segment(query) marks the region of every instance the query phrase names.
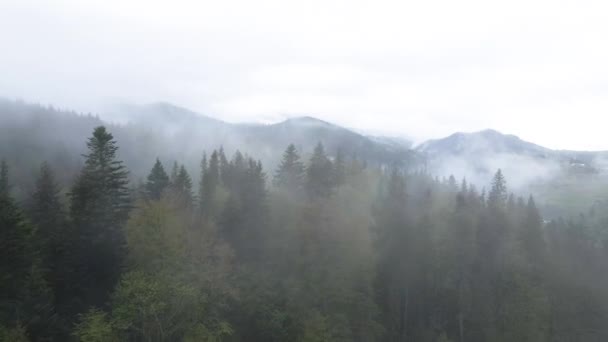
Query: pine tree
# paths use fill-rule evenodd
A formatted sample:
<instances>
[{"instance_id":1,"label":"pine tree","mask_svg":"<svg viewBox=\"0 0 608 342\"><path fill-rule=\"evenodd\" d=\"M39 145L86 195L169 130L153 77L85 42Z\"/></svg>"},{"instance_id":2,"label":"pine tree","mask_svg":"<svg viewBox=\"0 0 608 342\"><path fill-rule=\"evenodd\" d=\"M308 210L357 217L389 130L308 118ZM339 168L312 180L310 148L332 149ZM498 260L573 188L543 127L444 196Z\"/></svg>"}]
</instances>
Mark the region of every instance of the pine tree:
<instances>
[{"instance_id":1,"label":"pine tree","mask_svg":"<svg viewBox=\"0 0 608 342\"><path fill-rule=\"evenodd\" d=\"M160 199L161 195L169 185L170 181L168 176L165 171L163 165L157 157L156 161L147 178L147 182L145 186L147 196L151 199L156 200Z\"/></svg>"},{"instance_id":2,"label":"pine tree","mask_svg":"<svg viewBox=\"0 0 608 342\"><path fill-rule=\"evenodd\" d=\"M290 144L285 151L281 163L276 171L274 178L274 185L287 190L292 193L298 192L302 188L305 174L304 166L300 160L300 157L296 149L294 144Z\"/></svg>"},{"instance_id":3,"label":"pine tree","mask_svg":"<svg viewBox=\"0 0 608 342\"><path fill-rule=\"evenodd\" d=\"M327 198L332 194L334 185L333 168L332 162L330 161L325 152L323 145L320 142L316 147L310 160L307 170L307 190L311 199L322 198Z\"/></svg>"},{"instance_id":4,"label":"pine tree","mask_svg":"<svg viewBox=\"0 0 608 342\"><path fill-rule=\"evenodd\" d=\"M192 206L193 202L192 183L191 178L184 166L185 165L181 165L179 169L178 173L173 185L173 190L178 199L180 203L186 206Z\"/></svg>"},{"instance_id":5,"label":"pine tree","mask_svg":"<svg viewBox=\"0 0 608 342\"><path fill-rule=\"evenodd\" d=\"M496 173L493 179L491 189L488 195L488 205L495 208L504 208L506 203L508 194L507 192L506 181L503 175L501 170L499 169Z\"/></svg>"},{"instance_id":6,"label":"pine tree","mask_svg":"<svg viewBox=\"0 0 608 342\"><path fill-rule=\"evenodd\" d=\"M121 161L117 160L117 143L104 126L95 128L92 136L87 143L89 154L85 155L86 159L85 165L70 194L70 210L75 226L78 243L73 259L76 268L74 277L71 281L74 287L74 298L80 302L80 310L91 305L102 306L119 278L125 252L125 237L123 227L130 209L130 202L128 186L128 173Z\"/></svg>"}]
</instances>

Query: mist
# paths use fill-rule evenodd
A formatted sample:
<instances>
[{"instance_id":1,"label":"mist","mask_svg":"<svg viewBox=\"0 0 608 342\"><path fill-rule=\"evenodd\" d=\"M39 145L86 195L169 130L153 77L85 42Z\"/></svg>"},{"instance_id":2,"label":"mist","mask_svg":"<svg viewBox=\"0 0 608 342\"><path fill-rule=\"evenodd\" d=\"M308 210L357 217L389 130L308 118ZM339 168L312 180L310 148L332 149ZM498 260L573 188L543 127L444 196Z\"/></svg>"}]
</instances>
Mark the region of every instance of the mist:
<instances>
[{"instance_id":1,"label":"mist","mask_svg":"<svg viewBox=\"0 0 608 342\"><path fill-rule=\"evenodd\" d=\"M310 1L299 3L279 1L69 1L8 0L0 3L0 165L0 341L136 342L193 341L234 342L403 342L608 341L608 144L605 138L608 8L604 2L567 3L544 0L492 3L475 0L415 2Z\"/></svg>"}]
</instances>

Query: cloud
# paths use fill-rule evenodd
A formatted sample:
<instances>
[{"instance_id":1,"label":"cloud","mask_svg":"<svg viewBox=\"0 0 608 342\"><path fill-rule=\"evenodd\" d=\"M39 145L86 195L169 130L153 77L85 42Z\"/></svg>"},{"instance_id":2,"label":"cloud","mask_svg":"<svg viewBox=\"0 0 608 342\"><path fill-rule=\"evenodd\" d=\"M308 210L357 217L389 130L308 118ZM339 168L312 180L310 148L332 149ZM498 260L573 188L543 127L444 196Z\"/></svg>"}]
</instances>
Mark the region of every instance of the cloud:
<instances>
[{"instance_id":1,"label":"cloud","mask_svg":"<svg viewBox=\"0 0 608 342\"><path fill-rule=\"evenodd\" d=\"M604 43L608 32L608 5L601 1L513 1L502 3L482 1L310 1L300 2L270 1L67 1L8 0L0 4L0 76L0 95L54 104L83 111L96 111L104 100L118 98L133 102L168 101L231 121L269 121L296 114L310 114L360 130L413 137L418 141L459 131L472 131L490 127L554 148L585 149L608 149L603 130L608 103L604 98L608 85L608 46Z\"/></svg>"}]
</instances>

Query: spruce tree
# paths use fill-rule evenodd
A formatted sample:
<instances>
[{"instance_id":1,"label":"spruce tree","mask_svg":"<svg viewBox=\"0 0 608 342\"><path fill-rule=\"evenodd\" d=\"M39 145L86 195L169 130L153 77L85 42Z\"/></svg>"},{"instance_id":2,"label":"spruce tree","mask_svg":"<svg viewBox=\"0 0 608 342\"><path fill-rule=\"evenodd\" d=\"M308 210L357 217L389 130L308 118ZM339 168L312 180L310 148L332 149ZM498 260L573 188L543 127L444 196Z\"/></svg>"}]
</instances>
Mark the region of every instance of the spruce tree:
<instances>
[{"instance_id":1,"label":"spruce tree","mask_svg":"<svg viewBox=\"0 0 608 342\"><path fill-rule=\"evenodd\" d=\"M488 195L488 205L497 208L504 208L505 204L506 204L507 200L508 193L507 192L506 181L503 175L501 170L499 169L496 173L492 181L491 189Z\"/></svg>"},{"instance_id":2,"label":"spruce tree","mask_svg":"<svg viewBox=\"0 0 608 342\"><path fill-rule=\"evenodd\" d=\"M70 194L70 210L75 226L78 243L73 260L76 270L72 281L74 288L74 296L81 310L91 305L100 306L104 304L120 275L125 251L125 237L123 227L130 209L130 202L128 186L128 173L124 165L117 157L118 146L112 135L102 126L95 129L87 144L90 153L84 155L87 161Z\"/></svg>"},{"instance_id":3,"label":"spruce tree","mask_svg":"<svg viewBox=\"0 0 608 342\"><path fill-rule=\"evenodd\" d=\"M332 162L330 161L325 152L324 147L320 142L316 147L310 160L307 170L307 191L311 199L322 198L327 198L332 194L334 185L333 168Z\"/></svg>"},{"instance_id":4,"label":"spruce tree","mask_svg":"<svg viewBox=\"0 0 608 342\"><path fill-rule=\"evenodd\" d=\"M147 178L147 182L145 186L146 190L146 195L151 199L156 200L160 199L161 195L169 185L169 178L165 171L163 166L159 159L157 158L155 163Z\"/></svg>"},{"instance_id":5,"label":"spruce tree","mask_svg":"<svg viewBox=\"0 0 608 342\"><path fill-rule=\"evenodd\" d=\"M185 165L181 165L179 169L178 173L173 185L173 190L181 204L188 206L192 205L193 203L192 183L191 178L184 166Z\"/></svg>"},{"instance_id":6,"label":"spruce tree","mask_svg":"<svg viewBox=\"0 0 608 342\"><path fill-rule=\"evenodd\" d=\"M290 144L285 151L281 163L276 171L273 182L275 186L286 189L291 192L294 193L298 191L302 188L305 174L304 166L300 160L300 157L294 144Z\"/></svg>"}]
</instances>

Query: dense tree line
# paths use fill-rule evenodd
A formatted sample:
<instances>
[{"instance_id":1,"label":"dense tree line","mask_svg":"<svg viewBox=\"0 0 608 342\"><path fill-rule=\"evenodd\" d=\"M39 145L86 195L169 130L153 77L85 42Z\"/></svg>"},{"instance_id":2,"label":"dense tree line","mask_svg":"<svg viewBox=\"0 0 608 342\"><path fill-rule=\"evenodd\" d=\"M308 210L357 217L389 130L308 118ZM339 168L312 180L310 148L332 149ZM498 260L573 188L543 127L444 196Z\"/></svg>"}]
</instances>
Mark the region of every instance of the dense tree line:
<instances>
[{"instance_id":1,"label":"dense tree line","mask_svg":"<svg viewBox=\"0 0 608 342\"><path fill-rule=\"evenodd\" d=\"M19 171L2 162L0 175L0 340L13 341L321 341L608 341L608 277L606 257L608 250L607 220L601 202L589 213L573 219L544 222L532 197L525 199L509 194L505 177L498 170L487 192L453 178L439 180L424 173L372 167L355 157L347 158L339 151L331 156L320 142L310 156L302 156L293 144L287 147L277 168L270 176L259 161L238 151L228 157L222 148L201 155L200 172L193 178L186 167L176 161L168 172L160 159L152 160L147 178L141 184L130 184L129 172L118 157L119 146L110 132L100 125L86 143L85 164L69 189L62 189L50 164L42 163L30 199L18 203L11 194L11 175Z\"/></svg>"}]
</instances>

